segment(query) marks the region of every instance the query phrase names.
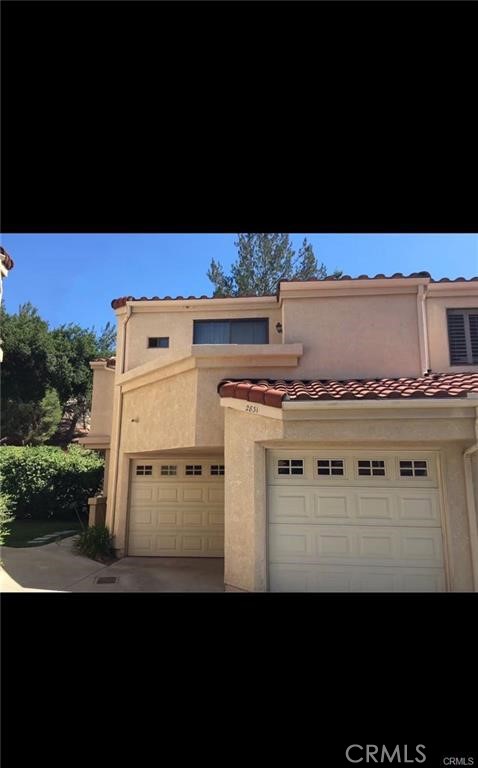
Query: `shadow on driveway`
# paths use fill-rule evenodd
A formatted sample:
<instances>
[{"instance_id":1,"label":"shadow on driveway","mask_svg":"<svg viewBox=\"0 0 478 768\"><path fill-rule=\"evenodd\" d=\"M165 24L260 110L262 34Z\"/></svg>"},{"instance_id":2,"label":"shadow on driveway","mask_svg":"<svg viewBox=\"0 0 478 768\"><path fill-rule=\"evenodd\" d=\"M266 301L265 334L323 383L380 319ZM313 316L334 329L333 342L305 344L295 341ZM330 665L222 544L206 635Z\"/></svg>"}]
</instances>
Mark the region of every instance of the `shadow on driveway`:
<instances>
[{"instance_id":1,"label":"shadow on driveway","mask_svg":"<svg viewBox=\"0 0 478 768\"><path fill-rule=\"evenodd\" d=\"M107 567L81 555L71 549L75 536L43 546L28 548L14 548L4 547L0 550L3 566L0 570L0 592L21 592L44 591L67 592L224 592L224 560L219 558L158 558L126 557Z\"/></svg>"}]
</instances>

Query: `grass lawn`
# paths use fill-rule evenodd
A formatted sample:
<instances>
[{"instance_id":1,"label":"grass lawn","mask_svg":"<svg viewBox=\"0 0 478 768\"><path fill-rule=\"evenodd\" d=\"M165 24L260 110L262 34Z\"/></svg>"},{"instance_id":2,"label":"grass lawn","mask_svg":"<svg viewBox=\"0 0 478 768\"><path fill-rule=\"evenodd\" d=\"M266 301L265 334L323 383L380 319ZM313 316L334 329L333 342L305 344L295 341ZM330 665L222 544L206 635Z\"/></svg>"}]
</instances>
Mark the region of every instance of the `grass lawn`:
<instances>
[{"instance_id":1,"label":"grass lawn","mask_svg":"<svg viewBox=\"0 0 478 768\"><path fill-rule=\"evenodd\" d=\"M74 535L73 533L61 534L64 531L71 531L80 532L82 529L78 520L70 520L66 521L58 520L15 520L8 526L10 533L6 536L4 546L11 547L26 547L41 546L55 541L54 537L45 541L32 544L28 542L34 539L52 534L59 534L58 538L63 538Z\"/></svg>"}]
</instances>

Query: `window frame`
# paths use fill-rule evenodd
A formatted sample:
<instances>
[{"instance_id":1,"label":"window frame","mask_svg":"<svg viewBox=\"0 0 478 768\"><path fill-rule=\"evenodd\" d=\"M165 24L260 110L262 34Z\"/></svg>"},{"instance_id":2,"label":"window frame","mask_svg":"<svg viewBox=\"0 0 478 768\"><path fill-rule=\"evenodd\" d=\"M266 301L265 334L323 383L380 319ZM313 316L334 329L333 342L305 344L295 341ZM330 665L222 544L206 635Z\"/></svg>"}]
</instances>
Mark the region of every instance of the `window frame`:
<instances>
[{"instance_id":1,"label":"window frame","mask_svg":"<svg viewBox=\"0 0 478 768\"><path fill-rule=\"evenodd\" d=\"M277 457L275 460L275 470L277 478L297 478L299 477L304 478L306 473L305 457L293 457ZM280 466L280 462L288 462L288 465ZM294 469L296 470L300 469L303 471L291 471ZM281 472L280 469L289 470ZM292 462L296 462L294 466Z\"/></svg>"},{"instance_id":2,"label":"window frame","mask_svg":"<svg viewBox=\"0 0 478 768\"><path fill-rule=\"evenodd\" d=\"M471 366L478 365L478 357L474 358L471 338L470 321L470 315L478 315L478 308L456 308L450 307L446 309L446 319L448 343L448 347L450 367ZM453 362L451 351L449 322L448 319L450 315L462 315L464 319L464 324L465 342L467 358L467 362Z\"/></svg>"},{"instance_id":3,"label":"window frame","mask_svg":"<svg viewBox=\"0 0 478 768\"><path fill-rule=\"evenodd\" d=\"M229 340L226 344L235 344L235 342L231 342L231 328L234 323L255 323L260 322L265 325L265 330L266 342L246 342L249 344L269 344L269 340L270 336L269 331L269 325L270 317L256 317L252 318L246 317L248 318L233 318L195 319L193 321L193 345L197 345L201 346L201 343L196 341L196 329L199 324L229 323ZM216 342L207 342L210 344L216 344Z\"/></svg>"},{"instance_id":4,"label":"window frame","mask_svg":"<svg viewBox=\"0 0 478 768\"><path fill-rule=\"evenodd\" d=\"M184 476L189 478L190 477L204 477L203 469L204 465L203 463L199 464L184 464ZM188 472L188 468L193 471ZM199 468L199 472L195 471Z\"/></svg>"},{"instance_id":5,"label":"window frame","mask_svg":"<svg viewBox=\"0 0 478 768\"><path fill-rule=\"evenodd\" d=\"M135 477L153 477L153 465L147 464L136 464L135 469Z\"/></svg>"},{"instance_id":6,"label":"window frame","mask_svg":"<svg viewBox=\"0 0 478 768\"><path fill-rule=\"evenodd\" d=\"M147 349L169 349L170 345L170 337L151 337L147 336ZM152 344L150 343L153 339L159 341L167 341L167 344Z\"/></svg>"},{"instance_id":7,"label":"window frame","mask_svg":"<svg viewBox=\"0 0 478 768\"><path fill-rule=\"evenodd\" d=\"M347 470L346 459L342 457L324 456L325 457L314 457L313 461L314 463L313 467L315 478L319 480L330 479L335 479L335 478L343 480L347 479ZM319 462L328 462L328 473L319 473ZM341 462L341 467L333 467L331 462ZM341 473L337 472L332 472L333 469L342 469ZM327 467L321 467L320 469L324 469Z\"/></svg>"},{"instance_id":8,"label":"window frame","mask_svg":"<svg viewBox=\"0 0 478 768\"><path fill-rule=\"evenodd\" d=\"M163 464L159 463L159 472L160 478L169 477L178 477L179 473L177 464ZM163 470L167 470L164 473Z\"/></svg>"},{"instance_id":9,"label":"window frame","mask_svg":"<svg viewBox=\"0 0 478 768\"><path fill-rule=\"evenodd\" d=\"M386 457L379 458L372 456L368 458L360 457L356 457L354 461L355 465L355 475L358 480L366 480L377 479L386 480L390 479L388 464ZM381 467L374 467L373 462L380 462L384 465ZM369 462L369 467L361 467L359 463ZM367 469L371 469L369 474L367 474L359 471ZM374 469L379 470L383 470L383 474L380 473L374 474Z\"/></svg>"},{"instance_id":10,"label":"window frame","mask_svg":"<svg viewBox=\"0 0 478 768\"><path fill-rule=\"evenodd\" d=\"M398 458L398 479L407 481L412 480L430 480L430 472L429 461L425 458L408 458L406 459ZM424 467L419 467L415 466L418 462L425 465ZM411 472L411 474L402 474L402 470ZM402 464L410 463L410 467L401 466ZM425 472L425 474L416 474L417 470L419 472Z\"/></svg>"}]
</instances>

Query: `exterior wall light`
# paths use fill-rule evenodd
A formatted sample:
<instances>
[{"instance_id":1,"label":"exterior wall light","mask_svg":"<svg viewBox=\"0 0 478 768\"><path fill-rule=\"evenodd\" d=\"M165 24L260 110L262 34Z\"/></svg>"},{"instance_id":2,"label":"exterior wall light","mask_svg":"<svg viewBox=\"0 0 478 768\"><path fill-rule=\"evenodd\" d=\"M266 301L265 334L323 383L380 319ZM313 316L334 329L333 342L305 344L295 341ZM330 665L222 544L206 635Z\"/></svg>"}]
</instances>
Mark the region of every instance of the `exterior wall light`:
<instances>
[{"instance_id":1,"label":"exterior wall light","mask_svg":"<svg viewBox=\"0 0 478 768\"><path fill-rule=\"evenodd\" d=\"M275 326L277 333L281 334L283 329L282 326L283 325L279 322L277 322Z\"/></svg>"}]
</instances>

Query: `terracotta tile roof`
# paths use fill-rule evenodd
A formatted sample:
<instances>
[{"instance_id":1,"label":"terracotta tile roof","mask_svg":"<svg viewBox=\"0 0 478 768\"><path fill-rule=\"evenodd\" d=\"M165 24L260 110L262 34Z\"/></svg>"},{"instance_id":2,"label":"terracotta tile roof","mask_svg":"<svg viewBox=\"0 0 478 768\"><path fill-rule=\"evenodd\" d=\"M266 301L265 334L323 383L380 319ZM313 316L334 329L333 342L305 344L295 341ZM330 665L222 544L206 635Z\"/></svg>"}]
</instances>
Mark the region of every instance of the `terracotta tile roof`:
<instances>
[{"instance_id":1,"label":"terracotta tile roof","mask_svg":"<svg viewBox=\"0 0 478 768\"><path fill-rule=\"evenodd\" d=\"M7 270L11 270L14 266L14 262L10 255L7 252L1 245L0 248L0 253L3 257L2 262Z\"/></svg>"},{"instance_id":2,"label":"terracotta tile roof","mask_svg":"<svg viewBox=\"0 0 478 768\"><path fill-rule=\"evenodd\" d=\"M446 277L435 280L428 271L419 271L407 275L398 272L388 276L384 274L380 273L374 276L370 276L363 274L353 278L349 275L343 275L339 277L332 275L322 278L313 278L306 280L297 281L284 279L279 282L278 290L279 292L281 283L296 282L338 281L336 282L345 281L372 280L384 279L388 280L397 279L422 278L428 278L431 283L468 282L478 281L478 275L470 278L458 277L453 279Z\"/></svg>"},{"instance_id":3,"label":"terracotta tile roof","mask_svg":"<svg viewBox=\"0 0 478 768\"><path fill-rule=\"evenodd\" d=\"M277 292L278 295L281 283L294 282L308 282L373 280L384 279L390 280L395 279L422 278L428 278L433 283L466 282L478 282L478 276L470 278L458 277L453 279L445 277L438 280L433 279L428 271L421 271L405 275L398 272L388 276L384 274L378 274L374 276L362 275L355 277L348 275L344 275L340 277L335 277L331 275L325 278L314 278L309 280L297 281L284 279L279 282ZM111 300L111 305L114 310L126 305L127 301L160 301L203 300L217 299L222 297L210 297L205 295L197 296L189 295L191 296L179 296L173 297L169 296L161 297L157 296L149 297L140 297L126 296ZM251 294L233 298L251 298L256 296Z\"/></svg>"},{"instance_id":4,"label":"terracotta tile roof","mask_svg":"<svg viewBox=\"0 0 478 768\"><path fill-rule=\"evenodd\" d=\"M90 362L105 362L107 367L114 368L115 368L116 364L116 357L113 356L109 358L100 357L93 360Z\"/></svg>"},{"instance_id":5,"label":"terracotta tile roof","mask_svg":"<svg viewBox=\"0 0 478 768\"><path fill-rule=\"evenodd\" d=\"M317 402L321 401L354 400L358 401L369 400L392 400L454 398L465 398L469 392L478 393L478 373L441 373L415 378L354 379L346 380L313 380L309 381L293 380L222 380L217 387L221 397L231 397L281 408L283 400L293 401L308 400Z\"/></svg>"},{"instance_id":6,"label":"terracotta tile roof","mask_svg":"<svg viewBox=\"0 0 478 768\"><path fill-rule=\"evenodd\" d=\"M269 296L264 296L258 297L252 293L248 295L242 295L239 297L219 297L203 295L199 296L189 295L191 296L178 296L174 297L170 296L160 297L156 296L150 297L137 297L129 296L117 298L112 300L111 305L113 309L117 309L123 306L125 306L128 301L177 301L206 300L226 298L266 298Z\"/></svg>"}]
</instances>

